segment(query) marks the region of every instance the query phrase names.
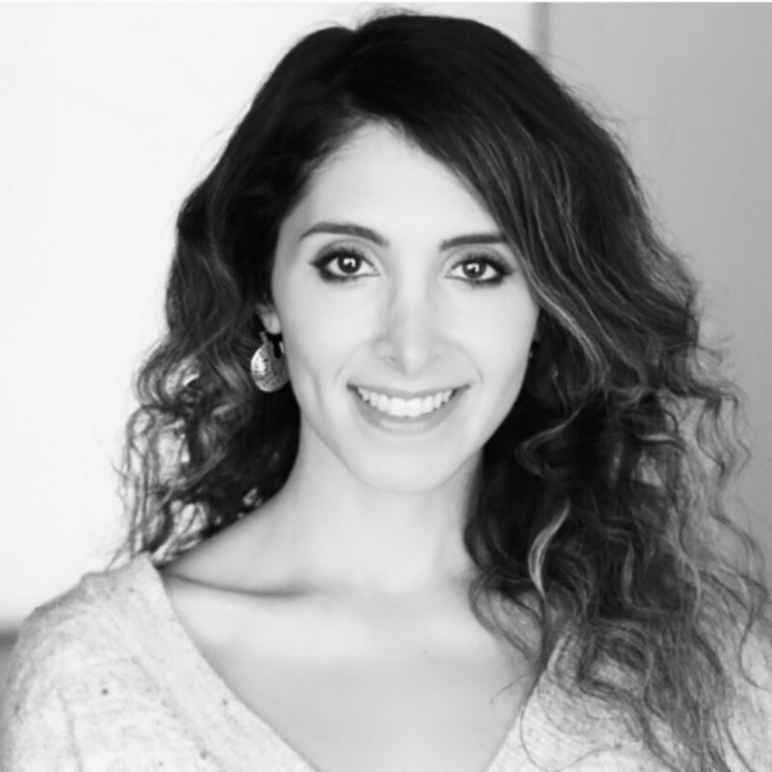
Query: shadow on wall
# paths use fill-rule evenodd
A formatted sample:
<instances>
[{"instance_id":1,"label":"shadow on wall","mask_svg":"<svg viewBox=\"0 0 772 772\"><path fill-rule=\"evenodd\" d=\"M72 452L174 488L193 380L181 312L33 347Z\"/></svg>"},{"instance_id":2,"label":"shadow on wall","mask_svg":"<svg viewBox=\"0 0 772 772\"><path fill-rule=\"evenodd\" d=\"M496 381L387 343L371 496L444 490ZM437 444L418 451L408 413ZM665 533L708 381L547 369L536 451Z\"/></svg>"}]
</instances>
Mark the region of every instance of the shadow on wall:
<instances>
[{"instance_id":1,"label":"shadow on wall","mask_svg":"<svg viewBox=\"0 0 772 772\"><path fill-rule=\"evenodd\" d=\"M0 694L5 688L5 684L7 673L7 668L10 654L17 637L17 631L13 630L0 630Z\"/></svg>"}]
</instances>

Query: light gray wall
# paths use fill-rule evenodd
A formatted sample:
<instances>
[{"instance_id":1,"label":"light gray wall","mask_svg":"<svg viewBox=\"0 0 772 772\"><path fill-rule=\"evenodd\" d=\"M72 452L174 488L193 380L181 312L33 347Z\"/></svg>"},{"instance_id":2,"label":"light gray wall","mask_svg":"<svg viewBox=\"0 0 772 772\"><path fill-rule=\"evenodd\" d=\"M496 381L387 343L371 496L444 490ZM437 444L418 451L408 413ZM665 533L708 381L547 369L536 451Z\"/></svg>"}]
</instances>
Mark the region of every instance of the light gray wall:
<instances>
[{"instance_id":1,"label":"light gray wall","mask_svg":"<svg viewBox=\"0 0 772 772\"><path fill-rule=\"evenodd\" d=\"M772 498L772 408L768 394L772 378L770 331L772 324L772 271L770 222L772 218L772 87L772 4L578 4L558 3L547 6L548 52L544 59L551 69L618 122L612 124L629 148L633 163L651 194L656 212L673 244L686 253L697 276L703 280L711 331L726 336L730 351L730 371L747 394L748 434L753 457L740 480L739 493L747 509L738 516L757 536L766 554L768 579L772 582L772 528L769 503Z\"/></svg>"}]
</instances>

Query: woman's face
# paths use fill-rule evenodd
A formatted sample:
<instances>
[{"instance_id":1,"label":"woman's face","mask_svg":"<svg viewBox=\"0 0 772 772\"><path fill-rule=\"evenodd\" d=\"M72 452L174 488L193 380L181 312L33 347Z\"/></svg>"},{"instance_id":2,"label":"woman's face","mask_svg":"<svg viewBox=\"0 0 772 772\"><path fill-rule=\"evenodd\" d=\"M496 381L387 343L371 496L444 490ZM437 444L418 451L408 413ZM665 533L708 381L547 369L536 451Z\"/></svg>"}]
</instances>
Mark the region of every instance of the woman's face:
<instances>
[{"instance_id":1,"label":"woman's face","mask_svg":"<svg viewBox=\"0 0 772 772\"><path fill-rule=\"evenodd\" d=\"M378 489L404 492L429 490L477 462L481 448L512 407L521 387L539 311L520 270L518 256L496 237L499 228L481 203L446 167L407 142L388 127L372 124L358 131L313 177L305 197L281 224L271 284L275 306L260 312L269 331L282 334L292 388L301 410L301 445L313 442L362 481Z\"/></svg>"}]
</instances>

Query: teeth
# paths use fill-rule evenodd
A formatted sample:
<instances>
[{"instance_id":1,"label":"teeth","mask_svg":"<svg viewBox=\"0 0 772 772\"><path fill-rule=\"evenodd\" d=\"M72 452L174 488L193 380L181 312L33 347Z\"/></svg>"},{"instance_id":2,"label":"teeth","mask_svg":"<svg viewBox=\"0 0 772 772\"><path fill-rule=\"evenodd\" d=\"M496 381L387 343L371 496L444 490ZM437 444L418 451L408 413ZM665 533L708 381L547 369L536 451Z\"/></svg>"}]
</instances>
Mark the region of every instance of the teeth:
<instances>
[{"instance_id":1,"label":"teeth","mask_svg":"<svg viewBox=\"0 0 772 772\"><path fill-rule=\"evenodd\" d=\"M357 387L357 392L362 399L380 411L396 417L415 417L433 412L446 402L452 394L452 390L443 391L423 398L414 398L407 400L399 398L390 398L383 394L370 391Z\"/></svg>"}]
</instances>

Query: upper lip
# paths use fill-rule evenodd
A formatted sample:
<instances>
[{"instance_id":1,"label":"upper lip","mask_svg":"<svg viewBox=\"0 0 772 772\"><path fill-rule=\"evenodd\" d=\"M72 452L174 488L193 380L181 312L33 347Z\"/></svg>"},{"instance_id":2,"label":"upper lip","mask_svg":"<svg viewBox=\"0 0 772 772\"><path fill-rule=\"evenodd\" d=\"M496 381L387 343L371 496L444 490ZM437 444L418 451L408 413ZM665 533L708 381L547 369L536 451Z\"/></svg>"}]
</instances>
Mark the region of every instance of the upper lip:
<instances>
[{"instance_id":1,"label":"upper lip","mask_svg":"<svg viewBox=\"0 0 772 772\"><path fill-rule=\"evenodd\" d=\"M353 384L349 388L357 388L382 394L392 398L400 398L406 400L425 397L448 391L456 391L464 387L442 387L411 392L404 391L397 389L386 388L382 387Z\"/></svg>"}]
</instances>

